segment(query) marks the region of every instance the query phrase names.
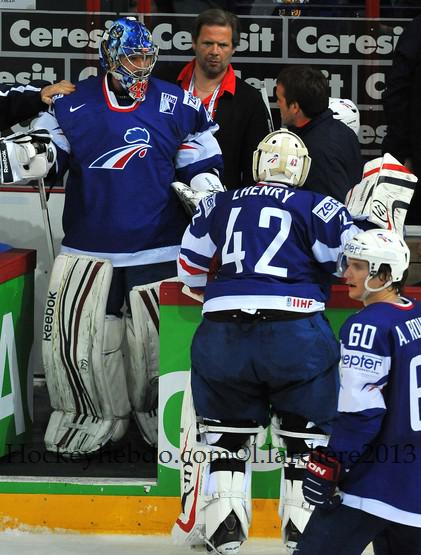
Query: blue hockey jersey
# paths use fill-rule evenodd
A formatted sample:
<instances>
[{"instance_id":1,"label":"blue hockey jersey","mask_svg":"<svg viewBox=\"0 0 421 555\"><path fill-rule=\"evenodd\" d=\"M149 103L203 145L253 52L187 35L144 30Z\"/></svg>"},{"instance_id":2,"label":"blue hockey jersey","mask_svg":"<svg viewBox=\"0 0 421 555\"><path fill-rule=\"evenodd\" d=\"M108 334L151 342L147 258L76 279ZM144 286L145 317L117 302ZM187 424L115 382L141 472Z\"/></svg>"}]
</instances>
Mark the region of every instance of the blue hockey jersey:
<instances>
[{"instance_id":1,"label":"blue hockey jersey","mask_svg":"<svg viewBox=\"0 0 421 555\"><path fill-rule=\"evenodd\" d=\"M336 271L336 261L345 241L358 232L346 208L333 198L275 183L260 183L255 186L217 194L202 201L183 237L179 260L179 277L192 288L205 288L204 312L243 308L248 309L266 308L298 312L316 312L324 309L331 279ZM215 279L207 281L207 274L214 264L218 268Z\"/></svg>"},{"instance_id":2,"label":"blue hockey jersey","mask_svg":"<svg viewBox=\"0 0 421 555\"><path fill-rule=\"evenodd\" d=\"M52 113L38 119L37 126L49 129L59 150L58 169L62 175L69 168L63 219L63 251L110 258L114 266L127 266L176 260L182 235L188 222L182 206L170 186L172 181L179 180L189 184L192 177L215 168L222 171L222 158L219 146L213 135L218 128L209 118L199 99L175 85L150 77L146 97L143 103L136 102L120 107L105 77L93 77L78 83L76 93L56 99Z\"/></svg>"},{"instance_id":3,"label":"blue hockey jersey","mask_svg":"<svg viewBox=\"0 0 421 555\"><path fill-rule=\"evenodd\" d=\"M341 486L344 493L344 504L398 523L421 527L421 303L403 299L404 304L378 303L371 304L347 320L340 332L341 346L339 409L339 417L335 423L329 445L349 471Z\"/></svg>"}]
</instances>

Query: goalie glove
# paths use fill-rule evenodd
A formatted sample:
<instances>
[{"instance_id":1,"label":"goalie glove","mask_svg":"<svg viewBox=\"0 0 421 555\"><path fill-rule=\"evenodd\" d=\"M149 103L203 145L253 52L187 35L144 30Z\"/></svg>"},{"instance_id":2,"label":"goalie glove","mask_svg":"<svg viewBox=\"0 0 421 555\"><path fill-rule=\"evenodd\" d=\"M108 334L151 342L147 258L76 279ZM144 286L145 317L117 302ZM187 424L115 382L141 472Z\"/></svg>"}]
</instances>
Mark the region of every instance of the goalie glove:
<instances>
[{"instance_id":1,"label":"goalie glove","mask_svg":"<svg viewBox=\"0 0 421 555\"><path fill-rule=\"evenodd\" d=\"M367 162L364 167L363 180L348 192L345 204L354 220L367 220L377 227L396 231L402 238L406 214L418 179L410 171L391 155L386 153L383 157Z\"/></svg>"},{"instance_id":2,"label":"goalie glove","mask_svg":"<svg viewBox=\"0 0 421 555\"><path fill-rule=\"evenodd\" d=\"M12 184L24 184L34 179L39 179L46 176L55 162L56 158L56 149L52 141L50 134L46 130L41 129L37 130L31 130L27 133L17 133L0 139L0 183L5 185Z\"/></svg>"},{"instance_id":3,"label":"goalie glove","mask_svg":"<svg viewBox=\"0 0 421 555\"><path fill-rule=\"evenodd\" d=\"M184 208L189 215L193 215L200 201L209 196L215 193L225 191L224 187L217 176L211 173L201 173L192 178L189 186L181 182L175 182L171 183L171 186L175 191Z\"/></svg>"},{"instance_id":4,"label":"goalie glove","mask_svg":"<svg viewBox=\"0 0 421 555\"><path fill-rule=\"evenodd\" d=\"M330 509L334 508L341 503L342 499L341 495L336 488L341 475L341 465L337 459L330 455L326 448L320 447L312 451L306 466L306 473L303 482L303 495L307 502L313 505L324 508Z\"/></svg>"}]
</instances>

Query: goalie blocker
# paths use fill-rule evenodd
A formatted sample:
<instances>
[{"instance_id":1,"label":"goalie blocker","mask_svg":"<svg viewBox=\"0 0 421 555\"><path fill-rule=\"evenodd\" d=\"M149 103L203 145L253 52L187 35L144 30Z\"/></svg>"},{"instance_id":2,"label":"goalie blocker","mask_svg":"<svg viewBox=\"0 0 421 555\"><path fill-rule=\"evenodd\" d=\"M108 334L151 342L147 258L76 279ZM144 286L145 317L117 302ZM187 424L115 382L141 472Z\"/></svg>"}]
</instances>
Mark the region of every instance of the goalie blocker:
<instances>
[{"instance_id":1,"label":"goalie blocker","mask_svg":"<svg viewBox=\"0 0 421 555\"><path fill-rule=\"evenodd\" d=\"M404 224L407 211L413 195L418 178L390 154L386 153L383 157L367 162L364 167L363 178L361 182L355 186L348 192L345 203L350 213L355 220L366 220L381 228L395 231L402 237L404 233Z\"/></svg>"},{"instance_id":2,"label":"goalie blocker","mask_svg":"<svg viewBox=\"0 0 421 555\"><path fill-rule=\"evenodd\" d=\"M47 130L41 129L37 130L31 130L26 133L17 133L0 139L0 183L4 185L15 184L24 184L32 180L37 180L45 177L48 173L55 162L56 158L56 149L50 135Z\"/></svg>"}]
</instances>

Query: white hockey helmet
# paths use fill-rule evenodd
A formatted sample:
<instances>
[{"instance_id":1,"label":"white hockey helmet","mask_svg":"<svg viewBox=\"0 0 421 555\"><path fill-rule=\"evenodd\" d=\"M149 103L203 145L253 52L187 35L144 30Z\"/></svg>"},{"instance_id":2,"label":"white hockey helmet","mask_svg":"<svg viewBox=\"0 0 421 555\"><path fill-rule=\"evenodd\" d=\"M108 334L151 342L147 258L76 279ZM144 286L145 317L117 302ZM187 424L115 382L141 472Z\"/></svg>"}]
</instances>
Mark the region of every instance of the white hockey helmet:
<instances>
[{"instance_id":1,"label":"white hockey helmet","mask_svg":"<svg viewBox=\"0 0 421 555\"><path fill-rule=\"evenodd\" d=\"M302 140L297 135L283 128L267 135L259 144L253 155L253 177L255 181L269 181L282 183L296 187L299 187L303 185L310 169L311 159L308 154L308 150Z\"/></svg>"},{"instance_id":2,"label":"white hockey helmet","mask_svg":"<svg viewBox=\"0 0 421 555\"><path fill-rule=\"evenodd\" d=\"M408 247L405 242L396 232L379 228L370 230L356 234L353 238L345 244L342 260L339 265L343 271L346 267L346 257L360 260L367 261L369 266L369 273L366 280L366 288L369 291L376 291L367 286L367 282L378 274L381 265L386 264L390 266L391 272L390 280L383 286L378 291L388 287L394 282L398 282L402 279L404 272L408 269L410 260L410 252Z\"/></svg>"},{"instance_id":3,"label":"white hockey helmet","mask_svg":"<svg viewBox=\"0 0 421 555\"><path fill-rule=\"evenodd\" d=\"M352 100L346 99L337 98L329 97L329 107L333 113L333 117L341 121L349 127L358 135L360 124L360 118L359 111L357 107Z\"/></svg>"}]
</instances>

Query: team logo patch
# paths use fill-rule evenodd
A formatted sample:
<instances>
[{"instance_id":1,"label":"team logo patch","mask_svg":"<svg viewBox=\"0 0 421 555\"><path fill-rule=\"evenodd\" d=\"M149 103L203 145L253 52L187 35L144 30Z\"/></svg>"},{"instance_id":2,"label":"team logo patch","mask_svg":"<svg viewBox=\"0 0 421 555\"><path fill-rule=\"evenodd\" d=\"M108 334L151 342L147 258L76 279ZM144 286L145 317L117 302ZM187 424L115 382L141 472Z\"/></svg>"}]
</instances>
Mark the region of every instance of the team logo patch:
<instances>
[{"instance_id":1,"label":"team logo patch","mask_svg":"<svg viewBox=\"0 0 421 555\"><path fill-rule=\"evenodd\" d=\"M336 200L331 197L326 197L315 206L312 211L314 214L326 223L328 223L343 206L343 204Z\"/></svg>"},{"instance_id":2,"label":"team logo patch","mask_svg":"<svg viewBox=\"0 0 421 555\"><path fill-rule=\"evenodd\" d=\"M90 164L89 168L96 168L120 170L124 169L128 162L137 154L139 158L143 158L146 156L148 149L153 147L149 144L150 138L150 133L144 128L136 127L128 129L125 133L124 140L128 144L106 152Z\"/></svg>"},{"instance_id":3,"label":"team logo patch","mask_svg":"<svg viewBox=\"0 0 421 555\"><path fill-rule=\"evenodd\" d=\"M173 114L177 101L178 100L176 96L168 94L169 93L162 92L161 94L160 107L159 111L162 113L171 114Z\"/></svg>"},{"instance_id":4,"label":"team logo patch","mask_svg":"<svg viewBox=\"0 0 421 555\"><path fill-rule=\"evenodd\" d=\"M208 216L215 207L215 200L216 194L214 194L210 196L205 198L202 202L204 207L205 216L208 217Z\"/></svg>"},{"instance_id":5,"label":"team logo patch","mask_svg":"<svg viewBox=\"0 0 421 555\"><path fill-rule=\"evenodd\" d=\"M183 104L187 105L193 108L197 111L199 111L201 104L201 100L190 92L188 91L184 91L184 95Z\"/></svg>"}]
</instances>

